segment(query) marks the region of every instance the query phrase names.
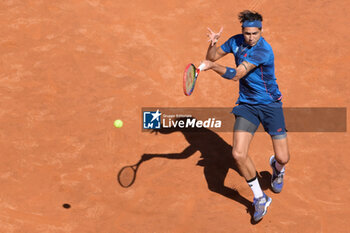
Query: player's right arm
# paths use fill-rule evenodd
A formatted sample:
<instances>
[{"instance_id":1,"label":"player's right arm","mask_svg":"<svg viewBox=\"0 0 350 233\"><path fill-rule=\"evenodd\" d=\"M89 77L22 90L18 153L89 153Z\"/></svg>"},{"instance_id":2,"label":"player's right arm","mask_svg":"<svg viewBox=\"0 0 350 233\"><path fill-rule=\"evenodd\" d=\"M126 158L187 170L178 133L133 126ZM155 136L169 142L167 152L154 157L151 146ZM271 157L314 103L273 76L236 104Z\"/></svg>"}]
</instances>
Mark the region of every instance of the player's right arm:
<instances>
[{"instance_id":1,"label":"player's right arm","mask_svg":"<svg viewBox=\"0 0 350 233\"><path fill-rule=\"evenodd\" d=\"M250 63L246 61L243 61L238 67L234 68L226 67L211 61L207 60L201 62L204 65L203 70L207 70L211 69L223 77L230 80L237 81L246 75L252 70L257 67L255 65Z\"/></svg>"}]
</instances>

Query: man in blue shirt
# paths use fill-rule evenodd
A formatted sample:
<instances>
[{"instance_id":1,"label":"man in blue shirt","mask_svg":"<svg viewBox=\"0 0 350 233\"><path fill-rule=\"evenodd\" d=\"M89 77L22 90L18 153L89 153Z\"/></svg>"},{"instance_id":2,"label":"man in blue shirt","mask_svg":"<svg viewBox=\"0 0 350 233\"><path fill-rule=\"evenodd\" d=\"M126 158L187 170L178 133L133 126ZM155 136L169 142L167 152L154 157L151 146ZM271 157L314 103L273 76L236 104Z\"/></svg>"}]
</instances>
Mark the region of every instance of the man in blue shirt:
<instances>
[{"instance_id":1,"label":"man in blue shirt","mask_svg":"<svg viewBox=\"0 0 350 233\"><path fill-rule=\"evenodd\" d=\"M257 222L266 214L267 208L273 200L262 191L257 178L257 173L254 164L248 154L249 145L260 123L262 123L265 130L271 137L275 154L271 157L269 162L273 172L271 180L271 188L276 193L281 192L283 185L283 178L285 170L285 166L288 162L290 158L288 148L287 137L281 100L282 96L277 84L275 75L274 56L271 46L265 40L261 35L262 31L262 17L259 13L250 11L244 11L239 14L239 19L242 24L242 33L232 37L219 47L216 44L221 34L222 28L219 33L215 33L209 29L209 38L210 44L206 56L206 60L201 63L204 64L203 70L212 70L228 80L239 81L239 96L233 111L236 118L234 129L233 156L242 175L246 180L253 192L254 196L253 204L255 208L253 219ZM224 56L231 52L235 56L236 68L226 67L216 63L215 62Z\"/></svg>"}]
</instances>

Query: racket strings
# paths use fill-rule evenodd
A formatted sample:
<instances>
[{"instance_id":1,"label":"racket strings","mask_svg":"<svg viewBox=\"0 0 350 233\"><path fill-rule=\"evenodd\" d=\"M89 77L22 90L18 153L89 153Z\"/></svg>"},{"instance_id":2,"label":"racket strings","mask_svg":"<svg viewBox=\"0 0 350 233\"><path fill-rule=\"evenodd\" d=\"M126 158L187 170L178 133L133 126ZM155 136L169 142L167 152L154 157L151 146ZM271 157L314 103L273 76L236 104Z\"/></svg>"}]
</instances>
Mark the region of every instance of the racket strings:
<instances>
[{"instance_id":1,"label":"racket strings","mask_svg":"<svg viewBox=\"0 0 350 233\"><path fill-rule=\"evenodd\" d=\"M194 84L196 71L195 70L193 66L192 66L187 70L186 79L186 90L188 94L192 89Z\"/></svg>"}]
</instances>

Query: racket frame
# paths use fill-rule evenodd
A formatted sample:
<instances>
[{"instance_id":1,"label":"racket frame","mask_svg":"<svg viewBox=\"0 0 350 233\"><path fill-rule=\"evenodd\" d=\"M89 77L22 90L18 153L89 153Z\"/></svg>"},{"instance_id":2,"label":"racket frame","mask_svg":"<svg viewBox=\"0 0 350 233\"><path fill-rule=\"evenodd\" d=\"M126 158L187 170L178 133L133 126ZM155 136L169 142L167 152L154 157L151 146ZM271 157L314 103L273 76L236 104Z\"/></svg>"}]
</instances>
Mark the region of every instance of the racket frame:
<instances>
[{"instance_id":1,"label":"racket frame","mask_svg":"<svg viewBox=\"0 0 350 233\"><path fill-rule=\"evenodd\" d=\"M190 96L192 93L194 89L196 82L198 76L201 70L197 68L196 68L194 64L191 63L187 65L184 72L183 79L183 87L184 93L186 96ZM186 84L187 79L187 75L188 69L192 66L195 71L195 76L194 78L192 87L190 91L188 93L187 91Z\"/></svg>"},{"instance_id":2,"label":"racket frame","mask_svg":"<svg viewBox=\"0 0 350 233\"><path fill-rule=\"evenodd\" d=\"M119 171L118 176L118 181L119 183L122 187L127 188L129 187L135 182L136 178L137 171L139 167L140 163L141 165L141 159L137 164L126 166L125 166ZM130 167L133 171L133 177L131 181L128 185L124 185L121 181L121 178L120 178L123 171L123 170L128 168Z\"/></svg>"}]
</instances>

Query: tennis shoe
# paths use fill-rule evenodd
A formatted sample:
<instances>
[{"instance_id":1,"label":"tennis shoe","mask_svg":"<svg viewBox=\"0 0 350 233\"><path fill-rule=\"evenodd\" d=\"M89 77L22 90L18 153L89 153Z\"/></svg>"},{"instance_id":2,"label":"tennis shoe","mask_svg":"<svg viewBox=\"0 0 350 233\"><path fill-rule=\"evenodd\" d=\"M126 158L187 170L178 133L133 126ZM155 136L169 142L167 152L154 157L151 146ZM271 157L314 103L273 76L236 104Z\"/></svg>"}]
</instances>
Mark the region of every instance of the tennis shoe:
<instances>
[{"instance_id":1,"label":"tennis shoe","mask_svg":"<svg viewBox=\"0 0 350 233\"><path fill-rule=\"evenodd\" d=\"M264 192L262 197L258 198L254 198L253 203L253 207L254 205L255 211L253 217L255 222L257 222L261 220L266 213L267 211L268 206L271 204L272 200L270 197L268 197Z\"/></svg>"},{"instance_id":2,"label":"tennis shoe","mask_svg":"<svg viewBox=\"0 0 350 233\"><path fill-rule=\"evenodd\" d=\"M284 182L283 183L284 173L285 173L284 168L282 171L278 171L275 166L276 160L274 155L273 154L270 158L270 165L273 171L273 173L271 179L271 187L274 193L280 193L282 190Z\"/></svg>"}]
</instances>

